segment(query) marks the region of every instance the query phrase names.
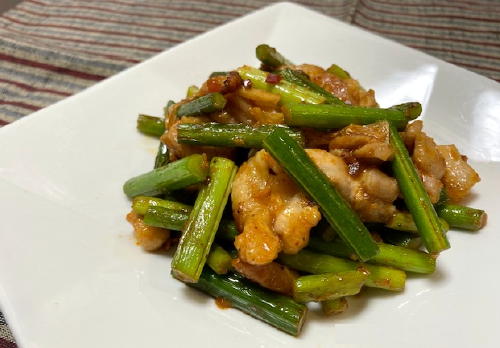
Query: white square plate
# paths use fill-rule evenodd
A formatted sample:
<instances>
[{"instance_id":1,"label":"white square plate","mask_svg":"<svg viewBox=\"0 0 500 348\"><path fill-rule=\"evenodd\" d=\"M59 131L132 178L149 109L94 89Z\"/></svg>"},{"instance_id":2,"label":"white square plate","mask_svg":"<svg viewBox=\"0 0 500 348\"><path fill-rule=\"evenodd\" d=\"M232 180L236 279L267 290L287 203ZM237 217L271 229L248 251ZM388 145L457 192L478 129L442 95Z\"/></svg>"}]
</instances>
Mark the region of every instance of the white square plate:
<instances>
[{"instance_id":1,"label":"white square plate","mask_svg":"<svg viewBox=\"0 0 500 348\"><path fill-rule=\"evenodd\" d=\"M313 347L498 347L500 342L499 226L500 124L500 87L495 82L346 24L292 4L284 3L269 7L216 29L158 55L87 90L38 112L0 130L0 297L2 308L20 345L25 348L132 347L220 347ZM416 99L424 105L426 130L440 143L455 143L469 158L482 177L469 204L486 209L491 217L488 226L479 233L449 231L452 248L439 258L439 270L430 277L410 277L405 291L399 294L376 291L352 300L346 313L334 318L323 318L312 310L301 336L296 339L233 309L219 310L213 300L172 279L169 273L170 259L166 256L144 253L133 243L130 226L123 220L130 204L121 191L122 184L128 178L151 169L157 142L138 133L134 127L138 112L157 114L168 99L181 99L188 85L201 83L211 71L225 70L245 64L256 64L254 46L265 42L277 47L294 61L327 66L334 62L346 68L368 88L373 88L382 107Z\"/></svg>"}]
</instances>

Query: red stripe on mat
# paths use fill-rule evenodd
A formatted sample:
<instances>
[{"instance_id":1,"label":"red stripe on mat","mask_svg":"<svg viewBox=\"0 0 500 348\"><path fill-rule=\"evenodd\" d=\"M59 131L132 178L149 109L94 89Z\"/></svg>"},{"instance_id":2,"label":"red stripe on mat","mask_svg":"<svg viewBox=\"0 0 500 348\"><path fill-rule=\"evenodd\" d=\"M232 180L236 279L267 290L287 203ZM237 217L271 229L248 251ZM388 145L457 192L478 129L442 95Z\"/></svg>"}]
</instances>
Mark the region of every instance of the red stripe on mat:
<instances>
[{"instance_id":1,"label":"red stripe on mat","mask_svg":"<svg viewBox=\"0 0 500 348\"><path fill-rule=\"evenodd\" d=\"M481 41L477 41L460 39L453 38L452 40L443 40L442 37L437 36L421 35L411 33L407 32L403 32L387 30L383 30L379 28L375 28L368 26L363 23L359 22L358 20L354 19L353 24L373 32L386 34L389 35L395 35L405 37L411 37L421 39L432 39L444 42L448 41L464 43L476 45L485 46L500 47L500 43L493 43Z\"/></svg>"},{"instance_id":2,"label":"red stripe on mat","mask_svg":"<svg viewBox=\"0 0 500 348\"><path fill-rule=\"evenodd\" d=\"M135 12L129 12L116 10L112 9L80 5L61 5L50 3L45 3L35 0L24 0L26 1L43 6L59 8L64 8L62 9L70 8L83 9L96 10L102 12L110 13L121 14L129 16L142 17L150 18L171 19L182 20L192 22L196 22L215 25L219 25L225 22L223 21L215 21L203 19L195 18L197 19L166 15L144 14L139 13Z\"/></svg>"},{"instance_id":3,"label":"red stripe on mat","mask_svg":"<svg viewBox=\"0 0 500 348\"><path fill-rule=\"evenodd\" d=\"M444 8L459 9L469 11L486 12L484 7L480 9L469 6L458 6L455 4L451 5L450 3L444 4L446 3L421 3L423 2L417 3L413 3L405 2L404 5L405 7L434 8ZM370 0L370 2L392 6L402 6L403 3L396 3L388 1L382 0ZM485 6L474 2L474 6ZM489 8L487 12L491 12L492 9ZM457 0L453 2L458 2ZM492 11L495 12L497 11Z\"/></svg>"},{"instance_id":4,"label":"red stripe on mat","mask_svg":"<svg viewBox=\"0 0 500 348\"><path fill-rule=\"evenodd\" d=\"M420 28L428 28L444 30L453 30L465 32L478 33L490 33L494 34L496 33L500 33L500 31L488 30L474 30L462 27L452 27L446 26L430 25L423 23L419 23L403 22L390 20L379 18L375 18L366 14L359 9L356 14L369 20L380 23L386 23L396 25L408 26Z\"/></svg>"},{"instance_id":5,"label":"red stripe on mat","mask_svg":"<svg viewBox=\"0 0 500 348\"><path fill-rule=\"evenodd\" d=\"M339 4L335 3L326 4L322 3L315 3L308 1L293 1L306 6L313 7L325 7L330 9L337 8L335 9L351 7L352 4L348 2L344 2ZM163 9L170 10L191 11L194 9L175 8L164 6L157 5L145 4L139 2L135 3L115 0L110 2L112 2L121 4L129 6L135 6L135 5L143 7ZM254 10L265 6L271 4L267 1L262 1L260 5L256 6L252 6L247 4L244 5L240 3L234 3L219 1L214 1L210 0L209 3L232 7L241 7ZM186 2L207 3L207 0L189 0ZM238 16L242 14L238 14L224 13L230 15ZM214 14L223 14L219 11L215 12L214 10ZM181 1L177 1L178 4Z\"/></svg>"},{"instance_id":6,"label":"red stripe on mat","mask_svg":"<svg viewBox=\"0 0 500 348\"><path fill-rule=\"evenodd\" d=\"M454 0L454 2L459 3L466 4L472 6L480 6L495 7L499 7L500 9L500 4L494 4L490 2L486 1L486 2L477 1L477 0L473 2L458 0Z\"/></svg>"},{"instance_id":7,"label":"red stripe on mat","mask_svg":"<svg viewBox=\"0 0 500 348\"><path fill-rule=\"evenodd\" d=\"M340 4L335 3L333 4L315 3L307 1L293 1L306 6L313 7L320 7L332 9L346 8L351 6L351 3L347 2L344 2ZM138 6L150 8L155 8L168 10L193 11L193 9L177 8L173 8L169 6L154 5L148 4L127 2L115 0L110 2L112 2L129 6ZM213 4L217 4L225 6L236 7L240 7L255 10L271 4L267 1L260 2L262 4L257 6L253 6L246 4L238 4L220 1L214 1L210 0L209 3ZM239 16L243 14L229 13L225 13L218 11L213 11L196 9L196 11L208 13L218 14L232 16ZM208 3L206 0L190 0L186 2Z\"/></svg>"},{"instance_id":8,"label":"red stripe on mat","mask_svg":"<svg viewBox=\"0 0 500 348\"><path fill-rule=\"evenodd\" d=\"M232 7L238 7L250 9L256 9L260 7L261 6L254 6L246 4L238 3L226 2L222 1L210 0L210 3L215 4L227 6ZM207 3L207 0L189 0L186 2L194 2L203 3Z\"/></svg>"},{"instance_id":9,"label":"red stripe on mat","mask_svg":"<svg viewBox=\"0 0 500 348\"><path fill-rule=\"evenodd\" d=\"M41 109L41 107L21 102L10 101L0 100L0 105L11 105L35 111Z\"/></svg>"},{"instance_id":10,"label":"red stripe on mat","mask_svg":"<svg viewBox=\"0 0 500 348\"><path fill-rule=\"evenodd\" d=\"M179 27L163 25L156 25L145 23L136 23L129 21L123 21L115 20L110 18L106 18L105 21L108 23L125 24L125 25L141 27L158 29L171 30L182 32L190 32L195 34L205 32L202 30L198 30L196 29ZM21 8L17 8L16 11L27 13L36 16L48 18L47 17L59 18L74 19L88 20L101 23L103 20L102 18L85 16L56 14L52 15L38 12Z\"/></svg>"},{"instance_id":11,"label":"red stripe on mat","mask_svg":"<svg viewBox=\"0 0 500 348\"><path fill-rule=\"evenodd\" d=\"M465 51L457 50L449 48L437 47L421 45L416 45L410 44L411 47L422 50L431 50L443 52L447 52L451 53L460 54L466 56L470 56L488 59L491 59L500 60L500 57L492 56L483 54L475 53L471 51Z\"/></svg>"},{"instance_id":12,"label":"red stripe on mat","mask_svg":"<svg viewBox=\"0 0 500 348\"><path fill-rule=\"evenodd\" d=\"M458 66L463 66L474 69L485 70L491 71L500 72L500 68L497 68L488 66L480 65L465 63L451 59L447 59L447 61L454 64Z\"/></svg>"},{"instance_id":13,"label":"red stripe on mat","mask_svg":"<svg viewBox=\"0 0 500 348\"><path fill-rule=\"evenodd\" d=\"M140 46L124 45L123 44L109 43L97 41L90 41L72 38L62 38L57 36L40 34L39 33L25 32L13 29L9 27L5 27L1 29L30 37L32 36L36 37L45 38L58 41L63 41L88 44L107 47L111 47L131 49L135 49L148 52L156 53L161 51L161 49L152 48Z\"/></svg>"},{"instance_id":14,"label":"red stripe on mat","mask_svg":"<svg viewBox=\"0 0 500 348\"><path fill-rule=\"evenodd\" d=\"M9 341L2 338L0 338L0 348L17 348L17 345L14 343ZM8 122L4 124L4 125L9 123ZM4 122L1 120L0 120L0 122ZM1 126L1 123L0 124Z\"/></svg>"},{"instance_id":15,"label":"red stripe on mat","mask_svg":"<svg viewBox=\"0 0 500 348\"><path fill-rule=\"evenodd\" d=\"M14 18L4 15L3 18L15 23L27 26L34 27L48 27L78 31L94 33L106 34L118 36L122 36L140 38L172 43L179 43L183 40L169 39L164 37L160 37L148 35L136 34L128 33L106 30L89 29L89 28L73 26L52 24L38 23L34 23L24 22Z\"/></svg>"},{"instance_id":16,"label":"red stripe on mat","mask_svg":"<svg viewBox=\"0 0 500 348\"><path fill-rule=\"evenodd\" d=\"M51 89L32 87L34 86L29 85L19 82L6 79L2 78L0 78L0 82L2 82L13 85L26 90L36 92L44 92L57 95L64 96L69 96L72 94L70 93L64 92Z\"/></svg>"},{"instance_id":17,"label":"red stripe on mat","mask_svg":"<svg viewBox=\"0 0 500 348\"><path fill-rule=\"evenodd\" d=\"M382 13L395 15L400 16L404 16L424 18L452 18L466 20L470 20L484 22L500 23L500 20L488 18L473 17L469 17L454 15L429 14L413 14L400 12L396 12L387 10L378 9L368 5L366 3L364 0L360 0L360 3L365 7L373 11Z\"/></svg>"},{"instance_id":18,"label":"red stripe on mat","mask_svg":"<svg viewBox=\"0 0 500 348\"><path fill-rule=\"evenodd\" d=\"M100 75L87 73L70 69L49 64L45 63L37 62L13 56L0 53L0 60L4 60L21 65L25 65L46 70L71 76L76 77L81 79L97 81L104 79L106 77Z\"/></svg>"},{"instance_id":19,"label":"red stripe on mat","mask_svg":"<svg viewBox=\"0 0 500 348\"><path fill-rule=\"evenodd\" d=\"M332 9L333 8L337 9L350 7L353 5L348 1L337 3L323 3L307 1L298 1L296 0L295 3L302 4L311 7L324 7ZM230 2L214 1L210 0L210 3L232 6L241 7L245 7L243 4L239 3L240 4L228 3ZM258 6L252 7L246 4L246 8L250 8L257 9L265 6L270 5L270 2L265 0L259 0L260 4ZM187 2L191 1L192 2L197 2L206 3L208 0L188 0Z\"/></svg>"},{"instance_id":20,"label":"red stripe on mat","mask_svg":"<svg viewBox=\"0 0 500 348\"><path fill-rule=\"evenodd\" d=\"M100 51L83 49L72 47L68 48L57 44L49 45L45 44L41 46L39 42L35 40L31 39L31 35L29 35L24 37L24 41L33 43L37 44L38 47L42 47L47 48L51 50L55 47L57 47L68 52L86 53L92 56L97 56L109 59L113 61L122 61L135 64L141 61L140 60L134 59L112 54L101 53Z\"/></svg>"},{"instance_id":21,"label":"red stripe on mat","mask_svg":"<svg viewBox=\"0 0 500 348\"><path fill-rule=\"evenodd\" d=\"M192 9L194 8L186 8L170 6L160 5L156 5L147 3L135 2L134 3L116 0L108 0L108 2L134 7L137 6L148 8L168 10L177 11L186 11L191 12L195 11L201 13L219 15L223 16L238 17L242 15L241 13L234 13L215 10L211 10L200 8ZM205 2L210 4L210 1Z\"/></svg>"},{"instance_id":22,"label":"red stripe on mat","mask_svg":"<svg viewBox=\"0 0 500 348\"><path fill-rule=\"evenodd\" d=\"M3 126L8 124L10 123L1 119L0 120L0 126ZM1 342L2 338L0 338L0 348L4 348L3 347Z\"/></svg>"},{"instance_id":23,"label":"red stripe on mat","mask_svg":"<svg viewBox=\"0 0 500 348\"><path fill-rule=\"evenodd\" d=\"M107 58L111 60L117 61L121 61L136 64L140 62L140 60L128 58L121 56L111 54L107 54L94 51L81 49L71 48L72 51L74 51L88 54L102 57Z\"/></svg>"},{"instance_id":24,"label":"red stripe on mat","mask_svg":"<svg viewBox=\"0 0 500 348\"><path fill-rule=\"evenodd\" d=\"M294 1L294 2L307 6L311 7L315 7L334 8L340 8L344 9L352 6L352 3L348 1L346 1L340 4L334 3L336 4L312 3L314 2L304 1Z\"/></svg>"}]
</instances>

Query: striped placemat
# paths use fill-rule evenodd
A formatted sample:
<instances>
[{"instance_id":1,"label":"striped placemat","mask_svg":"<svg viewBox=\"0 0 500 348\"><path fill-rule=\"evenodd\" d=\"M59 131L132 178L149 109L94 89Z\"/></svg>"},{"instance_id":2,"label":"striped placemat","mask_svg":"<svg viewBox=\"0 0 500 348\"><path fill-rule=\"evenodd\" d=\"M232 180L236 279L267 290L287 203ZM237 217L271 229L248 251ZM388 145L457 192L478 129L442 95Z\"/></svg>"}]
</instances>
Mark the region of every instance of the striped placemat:
<instances>
[{"instance_id":1,"label":"striped placemat","mask_svg":"<svg viewBox=\"0 0 500 348\"><path fill-rule=\"evenodd\" d=\"M148 57L235 18L267 5L274 1L254 0L165 0L114 0L92 1L60 0L24 0L16 7L0 16L0 127L75 93ZM296 2L425 52L493 79L500 82L500 0L301 0ZM0 348L16 346L3 318L0 313Z\"/></svg>"},{"instance_id":2,"label":"striped placemat","mask_svg":"<svg viewBox=\"0 0 500 348\"><path fill-rule=\"evenodd\" d=\"M269 4L267 0L221 0L207 1L201 0L145 1L123 0L89 1L61 0L26 0L0 17L0 126L6 124L68 96L152 55L237 17ZM321 12L390 38L496 80L500 80L500 2L496 0L405 0L303 0L298 2Z\"/></svg>"},{"instance_id":3,"label":"striped placemat","mask_svg":"<svg viewBox=\"0 0 500 348\"><path fill-rule=\"evenodd\" d=\"M11 332L10 331L3 316L2 317L2 313L0 313L0 348L13 348L17 347Z\"/></svg>"}]
</instances>

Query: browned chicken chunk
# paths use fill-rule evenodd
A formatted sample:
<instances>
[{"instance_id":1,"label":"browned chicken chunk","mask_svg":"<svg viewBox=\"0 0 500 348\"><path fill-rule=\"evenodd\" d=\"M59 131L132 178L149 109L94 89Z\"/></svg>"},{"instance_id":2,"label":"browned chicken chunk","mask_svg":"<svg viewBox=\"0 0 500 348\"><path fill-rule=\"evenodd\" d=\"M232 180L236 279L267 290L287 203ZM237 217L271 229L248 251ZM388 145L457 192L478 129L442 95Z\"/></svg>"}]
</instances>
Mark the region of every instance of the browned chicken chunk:
<instances>
[{"instance_id":1,"label":"browned chicken chunk","mask_svg":"<svg viewBox=\"0 0 500 348\"><path fill-rule=\"evenodd\" d=\"M272 262L281 251L291 254L297 253L308 243L310 229L318 223L321 217L318 207L308 199L305 195L266 151L262 150L240 167L233 183L232 193L233 215L241 233L236 237L235 245L242 260L253 265L262 265ZM324 172L343 196L360 215L363 220L369 222L388 222L396 210L392 203L397 197L399 192L396 180L375 168L365 168L355 177L349 174L349 167L342 158L320 149L307 149L306 151L315 164Z\"/></svg>"},{"instance_id":2,"label":"browned chicken chunk","mask_svg":"<svg viewBox=\"0 0 500 348\"><path fill-rule=\"evenodd\" d=\"M308 199L305 195L266 151L261 150L240 167L235 178L232 189L232 205L234 218L241 233L236 237L235 245L242 260L253 265L261 265L269 263L274 260L281 251L292 254L302 249L308 242L310 229L318 223L321 217L318 207Z\"/></svg>"},{"instance_id":3,"label":"browned chicken chunk","mask_svg":"<svg viewBox=\"0 0 500 348\"><path fill-rule=\"evenodd\" d=\"M432 138L427 135L422 131L423 125L421 119L408 124L404 133L402 133L405 144L412 155L412 159L422 179L424 186L433 204L439 200L441 189L445 188L449 198L453 201L459 201L469 194L473 185L480 181L480 177L467 162L465 157L460 154L454 145L437 145Z\"/></svg>"},{"instance_id":4,"label":"browned chicken chunk","mask_svg":"<svg viewBox=\"0 0 500 348\"><path fill-rule=\"evenodd\" d=\"M298 276L298 274L287 267L275 262L272 262L265 265L253 265L245 262L238 258L232 261L232 264L235 270L247 278L255 282L268 289L290 296L292 295L295 280Z\"/></svg>"},{"instance_id":5,"label":"browned chicken chunk","mask_svg":"<svg viewBox=\"0 0 500 348\"><path fill-rule=\"evenodd\" d=\"M141 246L144 250L149 251L153 251L159 249L170 237L170 231L166 229L155 227L149 226L144 223L142 218L134 212L130 212L127 216L127 221L131 223L134 229L134 234L137 244Z\"/></svg>"},{"instance_id":6,"label":"browned chicken chunk","mask_svg":"<svg viewBox=\"0 0 500 348\"><path fill-rule=\"evenodd\" d=\"M344 156L352 156L359 159L375 161L375 162L386 161L392 159L394 152L389 142L389 128L386 120L368 125L350 125L333 134L329 146L332 153Z\"/></svg>"},{"instance_id":7,"label":"browned chicken chunk","mask_svg":"<svg viewBox=\"0 0 500 348\"><path fill-rule=\"evenodd\" d=\"M410 154L411 152L412 154L416 136L422 132L423 127L423 123L420 119L416 121L412 122L407 125L404 132L400 133L406 146Z\"/></svg>"},{"instance_id":8,"label":"browned chicken chunk","mask_svg":"<svg viewBox=\"0 0 500 348\"><path fill-rule=\"evenodd\" d=\"M414 148L412 156L412 160L420 173L424 186L432 203L436 203L439 199L442 187L443 187L441 180L445 172L445 164L444 160L440 154L434 141L431 137L427 136L424 132L421 132L416 135L414 143Z\"/></svg>"},{"instance_id":9,"label":"browned chicken chunk","mask_svg":"<svg viewBox=\"0 0 500 348\"><path fill-rule=\"evenodd\" d=\"M368 106L377 106L375 99L375 95L373 90L366 91L361 86L358 81L350 78L343 80L334 75L329 73L319 66L308 64L304 64L296 66L294 68L302 71L307 74L312 81L333 94L346 103L351 105Z\"/></svg>"},{"instance_id":10,"label":"browned chicken chunk","mask_svg":"<svg viewBox=\"0 0 500 348\"><path fill-rule=\"evenodd\" d=\"M405 144L409 150L413 162L422 180L425 189L432 203L436 203L439 199L443 184L441 180L445 172L445 162L438 150L437 146L432 138L422 131L423 124L420 119L409 124L403 134Z\"/></svg>"},{"instance_id":11,"label":"browned chicken chunk","mask_svg":"<svg viewBox=\"0 0 500 348\"><path fill-rule=\"evenodd\" d=\"M349 167L342 158L320 149L308 149L306 152L315 164L325 173L332 183L360 216L363 221L370 222L388 222L396 210L395 206L391 203L398 197L399 189L396 180L375 168L368 168L362 169L361 173L354 177L349 174Z\"/></svg>"},{"instance_id":12,"label":"browned chicken chunk","mask_svg":"<svg viewBox=\"0 0 500 348\"><path fill-rule=\"evenodd\" d=\"M445 172L442 180L449 198L453 201L459 201L466 197L470 192L471 188L480 180L478 173L468 164L466 158L460 154L455 145L441 145L437 147L439 152L444 159L446 166Z\"/></svg>"}]
</instances>

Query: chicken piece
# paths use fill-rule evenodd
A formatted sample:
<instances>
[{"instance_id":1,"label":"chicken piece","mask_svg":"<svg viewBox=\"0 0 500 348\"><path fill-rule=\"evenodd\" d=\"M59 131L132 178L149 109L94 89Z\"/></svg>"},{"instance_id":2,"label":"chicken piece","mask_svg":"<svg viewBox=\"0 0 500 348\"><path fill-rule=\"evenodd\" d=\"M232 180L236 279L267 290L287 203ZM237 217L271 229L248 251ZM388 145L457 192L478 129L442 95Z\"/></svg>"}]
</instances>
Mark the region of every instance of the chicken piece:
<instances>
[{"instance_id":1,"label":"chicken piece","mask_svg":"<svg viewBox=\"0 0 500 348\"><path fill-rule=\"evenodd\" d=\"M421 120L417 120L412 122L407 125L405 131L401 133L401 135L406 146L410 154L411 152L412 154L416 135L422 132L423 127L423 123Z\"/></svg>"},{"instance_id":2,"label":"chicken piece","mask_svg":"<svg viewBox=\"0 0 500 348\"><path fill-rule=\"evenodd\" d=\"M423 132L420 132L415 135L412 158L412 160L420 173L426 192L427 192L432 203L436 203L439 199L442 187L443 187L441 180L445 172L445 162L438 150L434 140Z\"/></svg>"},{"instance_id":3,"label":"chicken piece","mask_svg":"<svg viewBox=\"0 0 500 348\"><path fill-rule=\"evenodd\" d=\"M386 120L368 125L350 125L333 134L328 148L336 154L345 157L352 156L356 158L378 162L392 159L394 152L389 140L389 128Z\"/></svg>"},{"instance_id":4,"label":"chicken piece","mask_svg":"<svg viewBox=\"0 0 500 348\"><path fill-rule=\"evenodd\" d=\"M467 162L466 157L460 154L455 145L441 145L436 147L444 159L446 166L445 172L442 180L449 198L453 201L458 202L467 196L474 185L481 180L478 174Z\"/></svg>"},{"instance_id":5,"label":"chicken piece","mask_svg":"<svg viewBox=\"0 0 500 348\"><path fill-rule=\"evenodd\" d=\"M395 206L392 203L397 197L399 193L398 185L395 179L388 176L376 168L366 168L361 170L360 174L354 177L349 174L349 167L342 158L320 149L309 149L305 151L311 159L329 179L334 185L343 197L350 203L352 207L359 215L363 221L370 222L379 222L383 223L389 221L396 210Z\"/></svg>"},{"instance_id":6,"label":"chicken piece","mask_svg":"<svg viewBox=\"0 0 500 348\"><path fill-rule=\"evenodd\" d=\"M274 260L281 251L292 254L297 252L307 245L309 238L309 231L321 220L321 215L317 206L309 200L283 170L265 150L261 150L252 157L240 167L234 180L231 193L233 214L238 228L241 233L236 237L235 245L242 260L253 265L261 265L269 263Z\"/></svg>"},{"instance_id":7,"label":"chicken piece","mask_svg":"<svg viewBox=\"0 0 500 348\"><path fill-rule=\"evenodd\" d=\"M441 192L444 186L441 180L431 176L425 174L421 174L421 178L424 188L427 193L432 204L434 204L438 202L441 194Z\"/></svg>"},{"instance_id":8,"label":"chicken piece","mask_svg":"<svg viewBox=\"0 0 500 348\"><path fill-rule=\"evenodd\" d=\"M367 91L361 86L357 80L351 78L343 80L347 84L348 94L349 95L353 105L361 106L366 107L377 107L378 105L375 99L375 91L371 89Z\"/></svg>"},{"instance_id":9,"label":"chicken piece","mask_svg":"<svg viewBox=\"0 0 500 348\"><path fill-rule=\"evenodd\" d=\"M412 160L421 171L422 172L437 179L441 179L445 172L445 162L438 150L437 146L432 138L421 132L415 136L414 148L412 156Z\"/></svg>"},{"instance_id":10,"label":"chicken piece","mask_svg":"<svg viewBox=\"0 0 500 348\"><path fill-rule=\"evenodd\" d=\"M144 250L149 251L153 251L159 249L163 244L169 240L170 236L170 231L162 228L149 226L144 223L142 218L134 212L130 212L127 216L127 221L131 223L134 229L134 234L137 244L141 246Z\"/></svg>"},{"instance_id":11,"label":"chicken piece","mask_svg":"<svg viewBox=\"0 0 500 348\"><path fill-rule=\"evenodd\" d=\"M254 106L250 101L246 99L241 97L236 93L227 96L227 103L225 108L229 114L233 116L238 123L242 123L251 125L256 123L257 121L252 114L251 110Z\"/></svg>"},{"instance_id":12,"label":"chicken piece","mask_svg":"<svg viewBox=\"0 0 500 348\"><path fill-rule=\"evenodd\" d=\"M283 252L287 254L295 254L307 245L309 240L309 230L319 222L321 215L316 205L307 199L302 192L294 192L298 188L282 185L275 185L270 199L274 202L279 202L280 210L276 213L273 226L273 230L280 238Z\"/></svg>"},{"instance_id":13,"label":"chicken piece","mask_svg":"<svg viewBox=\"0 0 500 348\"><path fill-rule=\"evenodd\" d=\"M199 124L211 121L209 117L199 117L185 116L179 119L174 115L167 120L167 131L159 138L169 147L170 160L173 161L197 153L205 153L210 160L211 157L218 156L232 158L235 149L225 147L205 146L200 146L185 144L180 144L177 140L177 125L184 123L195 123Z\"/></svg>"},{"instance_id":14,"label":"chicken piece","mask_svg":"<svg viewBox=\"0 0 500 348\"><path fill-rule=\"evenodd\" d=\"M236 93L241 97L251 101L257 106L262 107L260 108L275 109L280 101L280 96L276 94L255 88L239 88Z\"/></svg>"},{"instance_id":15,"label":"chicken piece","mask_svg":"<svg viewBox=\"0 0 500 348\"><path fill-rule=\"evenodd\" d=\"M294 283L298 275L298 274L287 267L277 263L273 262L263 265L253 265L245 262L238 258L232 260L232 265L234 269L245 277L255 282L268 289L290 296L293 294Z\"/></svg>"},{"instance_id":16,"label":"chicken piece","mask_svg":"<svg viewBox=\"0 0 500 348\"><path fill-rule=\"evenodd\" d=\"M296 66L294 68L302 71L309 76L312 82L317 84L337 97L348 104L353 104L348 93L348 89L346 83L342 80L336 76L327 72L322 68L318 66L309 64L304 64Z\"/></svg>"},{"instance_id":17,"label":"chicken piece","mask_svg":"<svg viewBox=\"0 0 500 348\"><path fill-rule=\"evenodd\" d=\"M210 114L210 117L211 121L224 124L232 124L237 123L236 119L226 111L221 111L223 112L218 112Z\"/></svg>"},{"instance_id":18,"label":"chicken piece","mask_svg":"<svg viewBox=\"0 0 500 348\"><path fill-rule=\"evenodd\" d=\"M307 74L312 81L333 94L346 103L351 105L370 106L377 106L373 90L365 91L360 85L357 80L351 79L351 78L343 80L333 74L331 74L322 68L311 64L303 64L294 67L294 68L302 71Z\"/></svg>"},{"instance_id":19,"label":"chicken piece","mask_svg":"<svg viewBox=\"0 0 500 348\"><path fill-rule=\"evenodd\" d=\"M348 167L344 160L341 157L333 155L324 150L316 149L307 149L306 151L309 157L330 180L332 182L343 197L348 199L351 195L352 188L354 180L348 173Z\"/></svg>"},{"instance_id":20,"label":"chicken piece","mask_svg":"<svg viewBox=\"0 0 500 348\"><path fill-rule=\"evenodd\" d=\"M396 180L388 176L376 168L370 168L362 171L358 179L361 187L355 194L353 200L352 205L355 211L357 211L363 221L370 222L379 222L384 223L388 221L396 211L396 207L392 204L399 194L399 188Z\"/></svg>"},{"instance_id":21,"label":"chicken piece","mask_svg":"<svg viewBox=\"0 0 500 348\"><path fill-rule=\"evenodd\" d=\"M233 183L232 194L233 212L238 228L242 232L236 237L235 245L242 260L253 265L262 265L272 262L281 251L291 254L298 253L308 242L310 229L318 223L321 217L317 206L308 200L291 179L266 151L261 150L240 167ZM396 210L392 203L397 197L399 192L396 180L388 176L376 168L362 168L356 177L349 174L349 167L342 158L320 149L308 149L306 151L315 164L325 173L344 198L348 200L363 220L369 222L388 222Z\"/></svg>"},{"instance_id":22,"label":"chicken piece","mask_svg":"<svg viewBox=\"0 0 500 348\"><path fill-rule=\"evenodd\" d=\"M391 160L394 154L393 148L390 144L386 143L369 143L357 149L352 152L353 156L359 159L371 159L385 161Z\"/></svg>"},{"instance_id":23,"label":"chicken piece","mask_svg":"<svg viewBox=\"0 0 500 348\"><path fill-rule=\"evenodd\" d=\"M444 187L449 197L452 201L459 201L469 194L470 190L474 184L480 181L480 177L460 154L454 145L439 146L435 144L434 140L422 131L423 125L422 121L418 120L408 124L405 131L402 135L406 146L412 154L412 159L422 179L425 189L429 196L432 203L436 203L439 199L442 188Z\"/></svg>"},{"instance_id":24,"label":"chicken piece","mask_svg":"<svg viewBox=\"0 0 500 348\"><path fill-rule=\"evenodd\" d=\"M243 123L251 125L272 124L280 124L284 123L284 113L274 110L279 100L279 96L271 93L252 88L248 90L241 88L238 92L227 96L227 101L226 109L229 114L235 119L237 123Z\"/></svg>"},{"instance_id":25,"label":"chicken piece","mask_svg":"<svg viewBox=\"0 0 500 348\"><path fill-rule=\"evenodd\" d=\"M359 180L362 186L368 194L381 200L388 203L392 203L398 197L399 191L398 185L395 179L390 177L378 169L374 168L363 170L359 178Z\"/></svg>"},{"instance_id":26,"label":"chicken piece","mask_svg":"<svg viewBox=\"0 0 500 348\"><path fill-rule=\"evenodd\" d=\"M253 212L253 215L246 219L245 223L239 230L243 232L236 236L234 245L238 251L239 257L250 264L257 265L262 265L267 264L277 258L278 254L282 250L281 241L277 234L272 231L272 224L271 215L268 210L258 209ZM237 222L242 219L235 218Z\"/></svg>"},{"instance_id":27,"label":"chicken piece","mask_svg":"<svg viewBox=\"0 0 500 348\"><path fill-rule=\"evenodd\" d=\"M307 148L314 148L327 149L334 133L332 132L328 132L312 128L304 128L301 130L305 139L305 143Z\"/></svg>"},{"instance_id":28,"label":"chicken piece","mask_svg":"<svg viewBox=\"0 0 500 348\"><path fill-rule=\"evenodd\" d=\"M441 180L445 171L445 163L443 158L439 152L437 146L432 138L428 136L422 131L423 123L420 119L407 125L405 132L401 133L404 142L411 156L413 162L422 180L425 189L432 203L436 203L439 199L443 184Z\"/></svg>"},{"instance_id":29,"label":"chicken piece","mask_svg":"<svg viewBox=\"0 0 500 348\"><path fill-rule=\"evenodd\" d=\"M209 78L201 87L197 95L199 96L207 94L213 92L218 92L224 94L230 93L234 92L241 87L243 82L239 74L235 71L231 71L226 75L220 75Z\"/></svg>"},{"instance_id":30,"label":"chicken piece","mask_svg":"<svg viewBox=\"0 0 500 348\"><path fill-rule=\"evenodd\" d=\"M284 114L280 112L272 111L266 111L262 109L259 107L253 107L251 108L250 109L250 114L255 121L256 126L257 125L274 124L283 124L284 122Z\"/></svg>"}]
</instances>

